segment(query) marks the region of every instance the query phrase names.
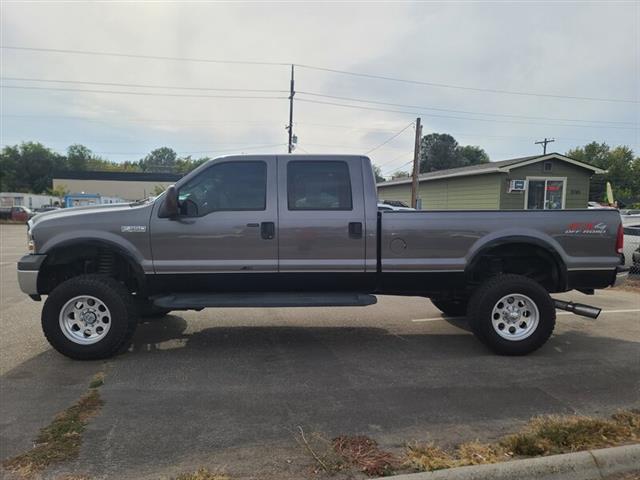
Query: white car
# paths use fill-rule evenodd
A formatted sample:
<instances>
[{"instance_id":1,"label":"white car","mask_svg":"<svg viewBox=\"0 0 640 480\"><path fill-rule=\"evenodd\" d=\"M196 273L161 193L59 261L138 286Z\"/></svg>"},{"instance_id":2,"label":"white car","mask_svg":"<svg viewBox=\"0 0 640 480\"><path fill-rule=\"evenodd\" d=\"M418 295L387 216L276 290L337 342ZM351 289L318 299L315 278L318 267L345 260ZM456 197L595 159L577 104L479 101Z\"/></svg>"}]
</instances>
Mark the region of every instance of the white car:
<instances>
[{"instance_id":1,"label":"white car","mask_svg":"<svg viewBox=\"0 0 640 480\"><path fill-rule=\"evenodd\" d=\"M633 254L640 246L640 221L636 221L633 225L629 224L624 224L624 244L623 251L625 264L624 262L625 267L631 268L633 264Z\"/></svg>"},{"instance_id":2,"label":"white car","mask_svg":"<svg viewBox=\"0 0 640 480\"><path fill-rule=\"evenodd\" d=\"M401 206L392 205L385 203L379 203L377 204L379 212L380 211L415 211L415 209L413 208Z\"/></svg>"}]
</instances>

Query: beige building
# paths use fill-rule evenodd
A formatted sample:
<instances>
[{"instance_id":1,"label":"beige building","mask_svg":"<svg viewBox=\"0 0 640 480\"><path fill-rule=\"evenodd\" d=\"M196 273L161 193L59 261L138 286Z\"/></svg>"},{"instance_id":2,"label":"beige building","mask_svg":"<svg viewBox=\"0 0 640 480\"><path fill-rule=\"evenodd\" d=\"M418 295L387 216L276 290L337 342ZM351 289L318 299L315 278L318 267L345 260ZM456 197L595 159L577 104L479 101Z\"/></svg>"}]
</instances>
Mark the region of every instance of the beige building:
<instances>
[{"instance_id":1,"label":"beige building","mask_svg":"<svg viewBox=\"0 0 640 480\"><path fill-rule=\"evenodd\" d=\"M105 197L114 197L130 201L142 199L155 194L157 189L164 188L180 179L182 175L178 174L164 173L113 172L75 171L77 172L59 172L53 176L53 189L60 187L72 194L93 194Z\"/></svg>"}]
</instances>

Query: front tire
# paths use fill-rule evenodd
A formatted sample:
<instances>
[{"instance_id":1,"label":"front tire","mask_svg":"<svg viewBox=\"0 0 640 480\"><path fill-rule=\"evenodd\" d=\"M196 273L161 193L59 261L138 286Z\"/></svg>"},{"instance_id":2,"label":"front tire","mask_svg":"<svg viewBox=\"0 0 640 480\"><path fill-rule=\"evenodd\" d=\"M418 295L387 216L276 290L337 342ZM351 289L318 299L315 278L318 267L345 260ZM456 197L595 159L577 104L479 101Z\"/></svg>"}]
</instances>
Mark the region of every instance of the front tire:
<instances>
[{"instance_id":1,"label":"front tire","mask_svg":"<svg viewBox=\"0 0 640 480\"><path fill-rule=\"evenodd\" d=\"M108 358L116 354L128 344L135 330L137 323L137 314L131 295L123 285L113 278L100 275L82 275L68 280L56 287L49 295L43 307L41 321L44 334L48 341L58 352L73 359L88 360Z\"/></svg>"},{"instance_id":2,"label":"front tire","mask_svg":"<svg viewBox=\"0 0 640 480\"><path fill-rule=\"evenodd\" d=\"M470 300L467 312L468 321L474 334L484 343L495 352L502 355L525 355L538 349L549 339L555 326L556 315L554 302L544 287L532 279L520 275L504 274L489 279L476 290Z\"/></svg>"}]
</instances>

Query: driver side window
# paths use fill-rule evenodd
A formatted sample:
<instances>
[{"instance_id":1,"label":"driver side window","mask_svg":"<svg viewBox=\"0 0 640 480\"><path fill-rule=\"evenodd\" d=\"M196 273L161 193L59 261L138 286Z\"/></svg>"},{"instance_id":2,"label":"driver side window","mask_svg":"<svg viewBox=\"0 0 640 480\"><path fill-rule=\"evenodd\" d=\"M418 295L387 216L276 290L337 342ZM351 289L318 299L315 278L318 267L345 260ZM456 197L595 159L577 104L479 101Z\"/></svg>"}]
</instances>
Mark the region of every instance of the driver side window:
<instances>
[{"instance_id":1,"label":"driver side window","mask_svg":"<svg viewBox=\"0 0 640 480\"><path fill-rule=\"evenodd\" d=\"M251 162L236 161L215 164L195 177L179 190L179 199L180 215L194 217L201 217L216 211L260 211L266 209L266 188L267 170L266 163L255 161Z\"/></svg>"}]
</instances>

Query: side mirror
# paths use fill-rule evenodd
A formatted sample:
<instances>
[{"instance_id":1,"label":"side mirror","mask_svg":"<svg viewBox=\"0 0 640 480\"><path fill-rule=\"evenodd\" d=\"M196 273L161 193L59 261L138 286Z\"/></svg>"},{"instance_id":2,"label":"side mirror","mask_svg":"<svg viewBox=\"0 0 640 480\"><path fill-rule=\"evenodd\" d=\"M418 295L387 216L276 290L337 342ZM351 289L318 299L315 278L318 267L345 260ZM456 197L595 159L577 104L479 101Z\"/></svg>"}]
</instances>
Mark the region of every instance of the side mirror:
<instances>
[{"instance_id":1,"label":"side mirror","mask_svg":"<svg viewBox=\"0 0 640 480\"><path fill-rule=\"evenodd\" d=\"M165 193L164 200L159 212L159 216L163 218L175 218L179 216L178 193L174 185L170 185L167 189Z\"/></svg>"}]
</instances>

